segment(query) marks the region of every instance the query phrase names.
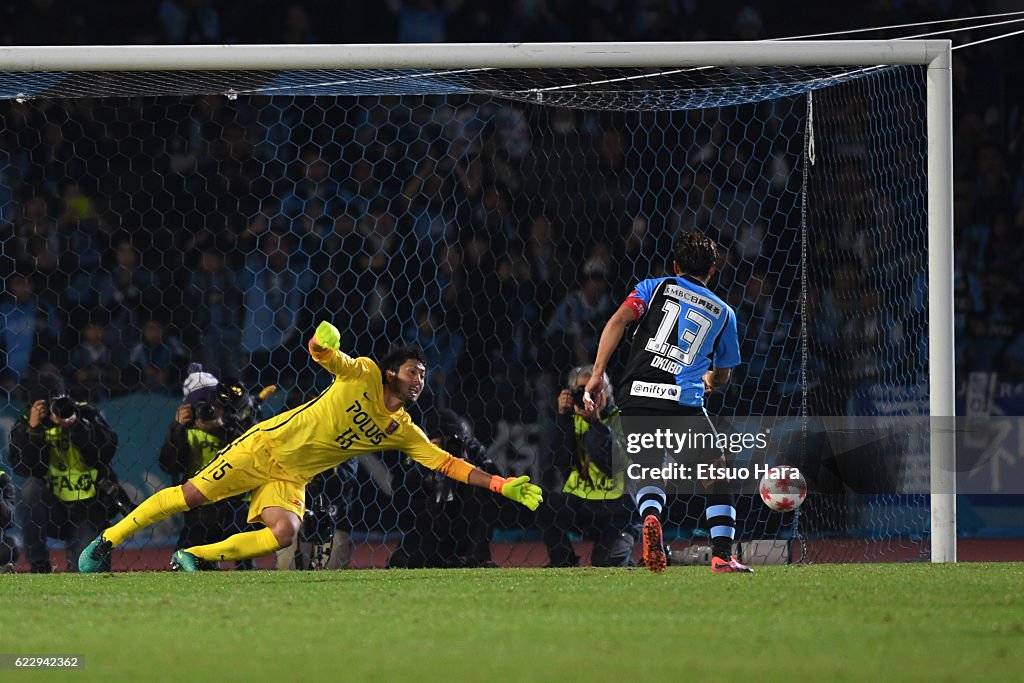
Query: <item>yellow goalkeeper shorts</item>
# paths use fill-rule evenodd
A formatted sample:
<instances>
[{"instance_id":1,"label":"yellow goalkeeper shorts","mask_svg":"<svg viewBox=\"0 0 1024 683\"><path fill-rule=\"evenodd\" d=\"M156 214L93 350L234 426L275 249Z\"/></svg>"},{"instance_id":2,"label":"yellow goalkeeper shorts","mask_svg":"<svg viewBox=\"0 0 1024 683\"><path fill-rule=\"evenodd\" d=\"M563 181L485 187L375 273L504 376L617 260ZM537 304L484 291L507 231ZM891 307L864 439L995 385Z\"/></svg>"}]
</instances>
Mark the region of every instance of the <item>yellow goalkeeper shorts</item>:
<instances>
[{"instance_id":1,"label":"yellow goalkeeper shorts","mask_svg":"<svg viewBox=\"0 0 1024 683\"><path fill-rule=\"evenodd\" d=\"M247 521L251 523L262 522L261 517L263 510L269 507L279 507L295 513L302 520L304 512L305 483L290 480L291 475L271 461L262 443L258 432L250 431L240 437L219 452L213 460L189 480L205 497L214 502L252 491Z\"/></svg>"}]
</instances>

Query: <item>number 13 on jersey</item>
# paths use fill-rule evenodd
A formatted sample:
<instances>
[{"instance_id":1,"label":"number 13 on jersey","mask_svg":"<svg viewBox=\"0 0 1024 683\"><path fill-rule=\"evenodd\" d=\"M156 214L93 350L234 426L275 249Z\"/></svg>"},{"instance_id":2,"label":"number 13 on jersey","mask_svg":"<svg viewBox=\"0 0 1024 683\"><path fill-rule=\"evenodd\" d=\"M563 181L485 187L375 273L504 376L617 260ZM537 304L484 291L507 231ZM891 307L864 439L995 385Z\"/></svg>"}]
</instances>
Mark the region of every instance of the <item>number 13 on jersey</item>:
<instances>
[{"instance_id":1,"label":"number 13 on jersey","mask_svg":"<svg viewBox=\"0 0 1024 683\"><path fill-rule=\"evenodd\" d=\"M646 343L645 350L655 355L675 361L685 366L691 366L713 325L713 321L696 309L689 309L685 315L685 320L696 326L684 325L678 335L678 346L669 342L671 337L679 328L678 322L682 308L678 302L666 299L662 304L663 317L654 335Z\"/></svg>"}]
</instances>

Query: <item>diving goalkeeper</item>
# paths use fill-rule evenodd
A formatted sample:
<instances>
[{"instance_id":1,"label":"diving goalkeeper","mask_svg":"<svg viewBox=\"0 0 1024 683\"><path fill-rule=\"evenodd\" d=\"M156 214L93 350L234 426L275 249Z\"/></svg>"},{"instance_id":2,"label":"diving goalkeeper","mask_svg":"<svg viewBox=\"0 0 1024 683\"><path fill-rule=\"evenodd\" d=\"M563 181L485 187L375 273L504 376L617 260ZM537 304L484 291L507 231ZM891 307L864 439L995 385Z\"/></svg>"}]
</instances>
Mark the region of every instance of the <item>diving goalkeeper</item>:
<instances>
[{"instance_id":1,"label":"diving goalkeeper","mask_svg":"<svg viewBox=\"0 0 1024 683\"><path fill-rule=\"evenodd\" d=\"M305 485L315 475L363 453L398 449L425 466L461 482L491 490L534 510L542 501L541 488L529 483L529 477L505 478L488 474L432 444L404 409L416 401L424 388L426 371L420 351L406 347L392 351L378 363L366 357L353 358L339 351L340 334L335 326L323 321L308 344L313 359L336 376L332 384L319 396L295 408L255 425L220 451L215 459L182 485L157 491L119 522L101 533L79 556L79 572L98 572L114 547L142 529L173 514L252 491L248 523L261 522L266 528L236 534L217 543L180 549L172 555L171 567L183 571L196 571L198 560L213 562L259 557L291 545L299 530L304 511Z\"/></svg>"}]
</instances>

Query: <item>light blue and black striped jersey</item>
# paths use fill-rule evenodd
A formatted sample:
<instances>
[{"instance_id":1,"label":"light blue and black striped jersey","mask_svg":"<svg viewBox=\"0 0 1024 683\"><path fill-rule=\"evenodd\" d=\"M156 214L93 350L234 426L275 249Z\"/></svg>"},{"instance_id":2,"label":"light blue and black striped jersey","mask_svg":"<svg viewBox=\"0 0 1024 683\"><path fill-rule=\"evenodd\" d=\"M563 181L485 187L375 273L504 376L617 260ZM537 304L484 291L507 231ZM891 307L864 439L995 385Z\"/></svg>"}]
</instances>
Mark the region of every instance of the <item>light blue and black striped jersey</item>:
<instances>
[{"instance_id":1,"label":"light blue and black striped jersey","mask_svg":"<svg viewBox=\"0 0 1024 683\"><path fill-rule=\"evenodd\" d=\"M623 304L632 307L639 317L633 336L629 360L616 395L620 406L634 413L648 408L658 410L671 407L670 402L684 406L703 407L704 385L701 377L711 368L733 368L741 363L735 313L730 306L704 286L685 277L674 276L640 281Z\"/></svg>"}]
</instances>

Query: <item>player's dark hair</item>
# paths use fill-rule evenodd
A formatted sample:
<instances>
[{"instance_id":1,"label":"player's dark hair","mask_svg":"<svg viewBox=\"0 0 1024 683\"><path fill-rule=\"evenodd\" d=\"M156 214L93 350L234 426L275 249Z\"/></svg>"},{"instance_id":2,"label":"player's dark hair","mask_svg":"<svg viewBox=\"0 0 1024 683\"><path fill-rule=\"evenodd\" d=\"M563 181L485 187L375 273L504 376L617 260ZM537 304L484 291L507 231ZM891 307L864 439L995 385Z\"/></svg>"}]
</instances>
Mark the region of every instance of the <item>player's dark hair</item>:
<instances>
[{"instance_id":1,"label":"player's dark hair","mask_svg":"<svg viewBox=\"0 0 1024 683\"><path fill-rule=\"evenodd\" d=\"M702 233L690 230L684 230L677 236L674 247L674 256L676 265L683 274L704 278L711 272L713 266L717 265L719 257L718 248L714 240Z\"/></svg>"},{"instance_id":2,"label":"player's dark hair","mask_svg":"<svg viewBox=\"0 0 1024 683\"><path fill-rule=\"evenodd\" d=\"M419 347L413 346L400 346L390 350L378 363L381 373L383 383L387 384L386 373L389 370L397 373L401 366L406 362L410 360L415 360L425 364L425 359L422 351Z\"/></svg>"}]
</instances>

